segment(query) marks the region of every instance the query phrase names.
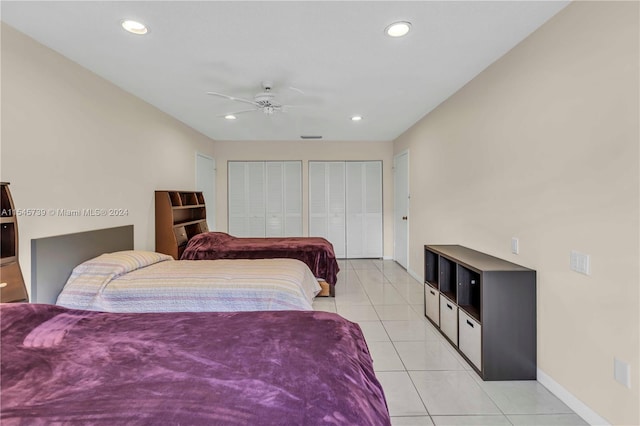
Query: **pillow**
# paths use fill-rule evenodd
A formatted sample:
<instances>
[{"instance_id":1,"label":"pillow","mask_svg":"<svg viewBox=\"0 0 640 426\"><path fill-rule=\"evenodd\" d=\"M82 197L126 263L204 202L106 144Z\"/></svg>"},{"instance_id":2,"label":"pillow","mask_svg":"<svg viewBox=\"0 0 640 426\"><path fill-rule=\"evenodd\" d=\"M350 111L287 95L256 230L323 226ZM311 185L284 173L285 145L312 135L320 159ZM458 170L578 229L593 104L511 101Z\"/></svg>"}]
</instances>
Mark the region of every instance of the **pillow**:
<instances>
[{"instance_id":1,"label":"pillow","mask_svg":"<svg viewBox=\"0 0 640 426\"><path fill-rule=\"evenodd\" d=\"M108 275L113 279L132 271L157 263L174 259L170 256L165 254L155 252L135 250L130 251L122 251L103 254L95 258L89 260L77 266L74 269L71 276L88 275Z\"/></svg>"}]
</instances>

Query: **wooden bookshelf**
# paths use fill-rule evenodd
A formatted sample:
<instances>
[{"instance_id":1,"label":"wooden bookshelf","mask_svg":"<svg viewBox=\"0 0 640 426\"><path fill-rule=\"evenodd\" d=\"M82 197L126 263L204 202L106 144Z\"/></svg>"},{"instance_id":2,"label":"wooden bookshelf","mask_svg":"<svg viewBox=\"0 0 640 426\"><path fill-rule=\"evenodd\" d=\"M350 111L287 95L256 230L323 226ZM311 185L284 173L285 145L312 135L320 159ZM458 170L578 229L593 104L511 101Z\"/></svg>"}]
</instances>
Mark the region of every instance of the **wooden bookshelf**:
<instances>
[{"instance_id":1,"label":"wooden bookshelf","mask_svg":"<svg viewBox=\"0 0 640 426\"><path fill-rule=\"evenodd\" d=\"M155 191L155 223L156 251L170 255L176 259L180 258L189 239L195 235L208 231L206 219L206 208L202 192L192 191Z\"/></svg>"},{"instance_id":2,"label":"wooden bookshelf","mask_svg":"<svg viewBox=\"0 0 640 426\"><path fill-rule=\"evenodd\" d=\"M0 182L0 241L1 245L0 250L0 302L4 303L17 302L28 302L28 295L22 274L18 259L18 232L17 215L11 194L9 188L9 183L5 182Z\"/></svg>"}]
</instances>

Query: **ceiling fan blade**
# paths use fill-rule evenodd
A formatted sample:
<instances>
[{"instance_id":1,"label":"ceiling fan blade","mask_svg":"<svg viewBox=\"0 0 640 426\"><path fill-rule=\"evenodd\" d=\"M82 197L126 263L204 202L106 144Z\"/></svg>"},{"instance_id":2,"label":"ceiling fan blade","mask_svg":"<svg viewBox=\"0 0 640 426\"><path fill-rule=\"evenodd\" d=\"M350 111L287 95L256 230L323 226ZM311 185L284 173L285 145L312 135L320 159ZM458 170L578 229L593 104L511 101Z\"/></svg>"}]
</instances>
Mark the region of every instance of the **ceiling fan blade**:
<instances>
[{"instance_id":1,"label":"ceiling fan blade","mask_svg":"<svg viewBox=\"0 0 640 426\"><path fill-rule=\"evenodd\" d=\"M257 112L261 110L259 109L252 109L250 110L245 110L228 113L217 116L220 117L225 117L229 115L234 115L247 113L252 112Z\"/></svg>"},{"instance_id":2,"label":"ceiling fan blade","mask_svg":"<svg viewBox=\"0 0 640 426\"><path fill-rule=\"evenodd\" d=\"M224 98L230 100L234 101L238 101L247 103L258 106L260 105L256 102L251 100L236 97L220 93L214 92L206 92L207 94Z\"/></svg>"},{"instance_id":3,"label":"ceiling fan blade","mask_svg":"<svg viewBox=\"0 0 640 426\"><path fill-rule=\"evenodd\" d=\"M295 91L303 95L306 95L306 93L302 90L298 88L291 86L287 87L291 90Z\"/></svg>"}]
</instances>

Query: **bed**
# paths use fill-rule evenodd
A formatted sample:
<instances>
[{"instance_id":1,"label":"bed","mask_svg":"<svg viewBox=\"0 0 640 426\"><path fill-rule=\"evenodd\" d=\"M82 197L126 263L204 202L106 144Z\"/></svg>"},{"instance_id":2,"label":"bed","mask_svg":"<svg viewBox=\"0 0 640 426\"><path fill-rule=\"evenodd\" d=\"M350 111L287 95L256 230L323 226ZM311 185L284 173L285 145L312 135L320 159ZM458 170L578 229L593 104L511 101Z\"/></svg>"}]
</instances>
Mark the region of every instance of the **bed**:
<instances>
[{"instance_id":1,"label":"bed","mask_svg":"<svg viewBox=\"0 0 640 426\"><path fill-rule=\"evenodd\" d=\"M282 310L312 310L312 302L320 287L315 277L304 263L295 259L267 259L211 260L201 261L175 260L166 254L137 250L129 250L103 254L80 264L74 268L67 282L57 298L56 304L69 308L113 312L204 312Z\"/></svg>"},{"instance_id":2,"label":"bed","mask_svg":"<svg viewBox=\"0 0 640 426\"><path fill-rule=\"evenodd\" d=\"M339 268L334 252L332 244L324 238L316 237L257 238L238 238L222 232L206 232L191 237L180 259L191 260L214 259L248 259L271 258L291 258L300 260L307 264L315 276L328 284L330 294L334 295L334 287L337 282L337 275Z\"/></svg>"},{"instance_id":3,"label":"bed","mask_svg":"<svg viewBox=\"0 0 640 426\"><path fill-rule=\"evenodd\" d=\"M131 424L248 425L391 425L382 387L375 376L367 346L359 326L335 314L323 312L295 311L214 313L112 313L75 310L48 304L1 304L1 386L0 419L3 424Z\"/></svg>"}]
</instances>

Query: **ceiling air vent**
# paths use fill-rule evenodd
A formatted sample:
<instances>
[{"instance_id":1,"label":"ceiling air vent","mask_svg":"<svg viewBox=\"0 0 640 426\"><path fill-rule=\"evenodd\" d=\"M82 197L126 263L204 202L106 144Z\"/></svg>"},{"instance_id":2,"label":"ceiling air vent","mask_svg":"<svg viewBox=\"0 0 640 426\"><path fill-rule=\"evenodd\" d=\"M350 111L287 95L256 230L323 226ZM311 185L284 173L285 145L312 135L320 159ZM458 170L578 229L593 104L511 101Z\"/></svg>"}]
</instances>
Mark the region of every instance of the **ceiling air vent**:
<instances>
[{"instance_id":1,"label":"ceiling air vent","mask_svg":"<svg viewBox=\"0 0 640 426\"><path fill-rule=\"evenodd\" d=\"M318 135L301 135L301 138L304 139L322 139L322 136Z\"/></svg>"}]
</instances>

